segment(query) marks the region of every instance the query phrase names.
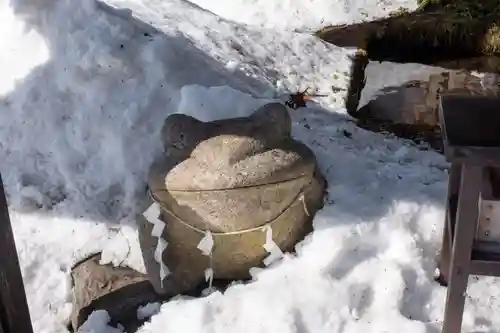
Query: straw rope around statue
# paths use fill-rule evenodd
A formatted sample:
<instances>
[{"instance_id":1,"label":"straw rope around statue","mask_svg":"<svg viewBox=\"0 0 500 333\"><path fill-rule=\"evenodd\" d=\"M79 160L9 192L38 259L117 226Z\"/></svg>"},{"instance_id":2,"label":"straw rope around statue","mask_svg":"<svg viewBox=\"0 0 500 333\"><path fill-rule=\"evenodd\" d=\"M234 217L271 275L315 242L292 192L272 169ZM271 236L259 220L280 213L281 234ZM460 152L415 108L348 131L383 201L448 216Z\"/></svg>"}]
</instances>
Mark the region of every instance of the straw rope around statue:
<instances>
[{"instance_id":1,"label":"straw rope around statue","mask_svg":"<svg viewBox=\"0 0 500 333\"><path fill-rule=\"evenodd\" d=\"M166 220L171 221L172 224L178 224L184 228L196 233L199 238L195 241L192 240L193 237L187 236L184 242L188 243L191 250L198 250L202 252L204 256L208 257L208 267L205 267L204 272L205 278L209 284L209 290L211 290L213 278L219 275L228 275L223 272L216 270L217 263L221 266L220 262L226 260L217 254L217 249L221 248L222 236L226 239L237 237L236 249L240 244L243 252L252 252L256 253L256 251L246 251L243 249L248 248L248 243L255 243L262 247L261 253L259 261L266 266L270 265L283 257L289 246L282 248L273 241L273 236L278 236L284 232L284 228L293 227L291 226L276 225L288 219L283 220L283 217L289 210L293 206L301 209L301 213L294 212L294 215L299 216L303 215L309 217L310 215L306 200L306 192L313 179L298 192L290 204L286 207L275 217L259 226L242 230L226 232L220 232L201 229L188 223L170 209L163 203L148 189L148 195L153 205L157 205L161 214L167 214L170 218L161 215L157 217L162 218L165 225L164 230L162 227L162 236L158 238L158 242L164 244L160 250L162 252L168 248L169 243L161 238L169 236L168 228ZM170 270L163 261L158 260L158 263L169 273L160 277L163 287L163 279L170 275ZM264 235L262 240L256 242L254 239L257 233ZM207 246L202 244L207 240L207 236L211 239L211 244ZM183 239L174 239L175 243L183 243ZM178 237L179 232L172 232ZM231 241L234 247L235 241Z\"/></svg>"},{"instance_id":2,"label":"straw rope around statue","mask_svg":"<svg viewBox=\"0 0 500 333\"><path fill-rule=\"evenodd\" d=\"M214 236L233 235L242 234L255 231L257 230L261 230L269 226L275 221L298 199L303 203L303 208L306 215L310 215L305 201L304 190L300 191L288 206L284 209L273 219L264 223L263 225L255 227L242 230L227 232L218 232L207 230L200 229L184 221L177 215L169 209L159 200L156 197L148 187L148 195L154 203L158 204L161 207L162 211L167 213L171 215L177 219L181 223L185 226L201 234L201 235L205 235L207 231L210 231ZM190 191L193 192L205 192L203 191ZM308 186L312 183L310 182L305 186Z\"/></svg>"}]
</instances>

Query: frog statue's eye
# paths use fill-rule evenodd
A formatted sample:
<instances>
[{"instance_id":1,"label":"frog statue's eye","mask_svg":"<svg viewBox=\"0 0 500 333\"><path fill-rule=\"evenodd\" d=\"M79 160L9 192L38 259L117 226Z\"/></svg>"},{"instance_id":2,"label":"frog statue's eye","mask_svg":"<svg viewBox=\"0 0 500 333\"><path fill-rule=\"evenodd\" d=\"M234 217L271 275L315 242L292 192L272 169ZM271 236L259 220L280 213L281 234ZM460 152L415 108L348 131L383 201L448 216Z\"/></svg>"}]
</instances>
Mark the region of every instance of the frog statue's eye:
<instances>
[{"instance_id":1,"label":"frog statue's eye","mask_svg":"<svg viewBox=\"0 0 500 333\"><path fill-rule=\"evenodd\" d=\"M171 151L172 149L183 154L187 153L193 149L203 138L203 127L204 123L190 116L182 114L172 114L165 120L161 134L165 151Z\"/></svg>"},{"instance_id":2,"label":"frog statue's eye","mask_svg":"<svg viewBox=\"0 0 500 333\"><path fill-rule=\"evenodd\" d=\"M287 137L290 135L291 123L291 119L286 107L282 104L278 103L268 103L255 111L250 117L255 121L256 120L262 125L271 127L276 134L282 136Z\"/></svg>"}]
</instances>

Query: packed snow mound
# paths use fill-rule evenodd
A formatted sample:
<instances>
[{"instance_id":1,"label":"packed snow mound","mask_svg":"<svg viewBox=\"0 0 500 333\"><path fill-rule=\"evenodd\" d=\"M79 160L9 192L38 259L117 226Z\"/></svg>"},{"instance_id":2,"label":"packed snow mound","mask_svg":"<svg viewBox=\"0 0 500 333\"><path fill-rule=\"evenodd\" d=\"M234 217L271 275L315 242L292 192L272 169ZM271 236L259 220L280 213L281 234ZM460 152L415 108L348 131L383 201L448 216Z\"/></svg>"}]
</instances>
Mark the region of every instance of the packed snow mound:
<instances>
[{"instance_id":1,"label":"packed snow mound","mask_svg":"<svg viewBox=\"0 0 500 333\"><path fill-rule=\"evenodd\" d=\"M267 85L267 90L257 97L272 97L274 92L295 92L308 87L323 94L327 94L329 98L319 102L337 109L343 107L342 94L336 96L332 92L332 86L343 88L347 85L349 68L354 50L343 49L324 42L308 33L297 33L285 31L277 31L246 26L225 20L187 1L137 0L102 0L101 8L141 25L145 22L167 35L184 35L201 50L224 65L233 75L244 73L244 81L248 84L252 78L262 81ZM255 90L249 90L256 97Z\"/></svg>"},{"instance_id":2,"label":"packed snow mound","mask_svg":"<svg viewBox=\"0 0 500 333\"><path fill-rule=\"evenodd\" d=\"M26 24L22 21L16 18L8 7L8 1L0 1L0 20L2 24L0 44L0 65L2 78L0 81L0 99L13 90L15 86L15 82L24 78L36 66L46 62L49 58L48 48L43 39L36 31L26 31ZM19 40L23 40L23 43L18 43Z\"/></svg>"},{"instance_id":3,"label":"packed snow mound","mask_svg":"<svg viewBox=\"0 0 500 333\"><path fill-rule=\"evenodd\" d=\"M309 86L329 91L333 74L341 74L335 84L344 86L348 79L340 73L348 70L350 52L324 43L308 35L251 30L226 21L182 1L163 1L152 19L141 21L125 14L123 9L114 9L90 0L76 2L59 0L0 0L0 16L7 27L0 29L1 58L0 101L0 170L6 187L19 254L36 332L63 332L71 308L69 271L72 265L89 254L104 250L103 261L143 270L133 215L139 194L143 193L146 173L155 155L161 152L159 133L164 120L172 111L195 115L206 120L248 114L271 98ZM215 100L228 100L216 114L208 117L203 106ZM341 112L342 93L325 100ZM152 26L153 19L162 26Z\"/></svg>"},{"instance_id":4,"label":"packed snow mound","mask_svg":"<svg viewBox=\"0 0 500 333\"><path fill-rule=\"evenodd\" d=\"M37 2L17 0L6 11L10 17L14 15L39 37L24 36L18 44L23 45L36 41L46 47L50 55L7 95L0 104L0 148L1 169L10 193L20 193L26 187L37 189L40 195L35 198L11 197L11 203L20 210L26 200L57 211L60 202L73 202L73 215L116 220L133 212L137 192L142 191L145 173L152 159L160 150L159 132L163 121L169 113L178 112L181 95L189 94L191 84L207 87L228 85L254 97L275 98L281 93L311 87L330 94L323 102L339 108L342 104L342 95L332 93L331 85L345 86L347 79L342 73L348 71L350 52L322 42L310 35L252 30L221 20L214 15L183 1L169 1L151 2L148 6L129 3L144 20L130 16L125 8L116 9L88 0L77 2L47 0ZM40 54L26 54L27 62L36 62ZM17 54L12 52L4 62L14 62ZM340 71L341 80L333 81L332 76ZM235 99L234 111L240 107Z\"/></svg>"},{"instance_id":5,"label":"packed snow mound","mask_svg":"<svg viewBox=\"0 0 500 333\"><path fill-rule=\"evenodd\" d=\"M351 23L385 17L390 13L401 8L412 10L417 7L417 0L347 0L343 1L321 0L306 0L302 1L292 0L192 0L190 1L226 19L241 23L272 29L308 31L314 31L329 25Z\"/></svg>"}]
</instances>

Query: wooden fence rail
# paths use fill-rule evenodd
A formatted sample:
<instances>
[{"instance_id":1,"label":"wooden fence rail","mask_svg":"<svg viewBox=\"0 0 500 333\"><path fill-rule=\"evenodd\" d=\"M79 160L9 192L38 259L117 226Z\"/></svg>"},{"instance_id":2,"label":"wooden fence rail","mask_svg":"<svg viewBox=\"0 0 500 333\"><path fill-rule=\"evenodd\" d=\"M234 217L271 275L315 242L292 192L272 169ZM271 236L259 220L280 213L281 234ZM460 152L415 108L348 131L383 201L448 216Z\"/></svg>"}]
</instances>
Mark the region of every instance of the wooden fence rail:
<instances>
[{"instance_id":1,"label":"wooden fence rail","mask_svg":"<svg viewBox=\"0 0 500 333\"><path fill-rule=\"evenodd\" d=\"M12 230L6 198L2 180L0 174L0 333L33 333L33 330L22 277L14 238Z\"/></svg>"}]
</instances>

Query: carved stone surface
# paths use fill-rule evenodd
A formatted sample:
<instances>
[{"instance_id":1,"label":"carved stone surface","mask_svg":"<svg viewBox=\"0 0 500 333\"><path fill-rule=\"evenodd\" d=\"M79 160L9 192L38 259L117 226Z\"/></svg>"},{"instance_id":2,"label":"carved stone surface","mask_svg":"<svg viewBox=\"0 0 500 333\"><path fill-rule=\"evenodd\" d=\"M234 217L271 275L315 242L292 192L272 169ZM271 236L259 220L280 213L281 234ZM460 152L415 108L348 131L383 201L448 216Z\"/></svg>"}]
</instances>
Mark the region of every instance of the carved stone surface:
<instances>
[{"instance_id":1,"label":"carved stone surface","mask_svg":"<svg viewBox=\"0 0 500 333\"><path fill-rule=\"evenodd\" d=\"M495 73L500 74L500 57L496 56L480 56L478 57L466 58L462 58L454 60L436 62L435 66L458 70L461 69L472 70L476 70L483 73Z\"/></svg>"},{"instance_id":2,"label":"carved stone surface","mask_svg":"<svg viewBox=\"0 0 500 333\"><path fill-rule=\"evenodd\" d=\"M152 195L162 206L161 219L167 223L161 237L169 244L162 257L172 274L160 282L160 266L154 258L158 237L152 236L153 226L142 215L138 216L139 228L139 238L148 275L158 293L175 294L190 291L204 280L206 268L212 268L216 279L243 279L249 277L249 268L262 265L262 261L268 254L263 246L266 242L266 225L271 226L273 239L282 251L292 251L295 244L311 230L312 216L322 204L325 183L318 171L314 155L307 147L290 136L291 120L285 107L280 104L273 103L263 106L248 117L206 122L202 122L186 115L171 115L166 119L162 133L166 154L152 165L148 182ZM211 260L197 248L207 229L212 232L214 242ZM141 211L145 211L153 202L149 197L144 203Z\"/></svg>"},{"instance_id":3,"label":"carved stone surface","mask_svg":"<svg viewBox=\"0 0 500 333\"><path fill-rule=\"evenodd\" d=\"M72 271L73 289L73 308L71 318L71 326L75 332L85 321L92 312L96 310L106 310L109 314L114 324L120 323L126 328L132 328L138 325L136 313L137 308L142 305L159 300L146 276L129 268L115 267L111 265L99 265L100 255L95 255L83 261L75 266Z\"/></svg>"}]
</instances>

